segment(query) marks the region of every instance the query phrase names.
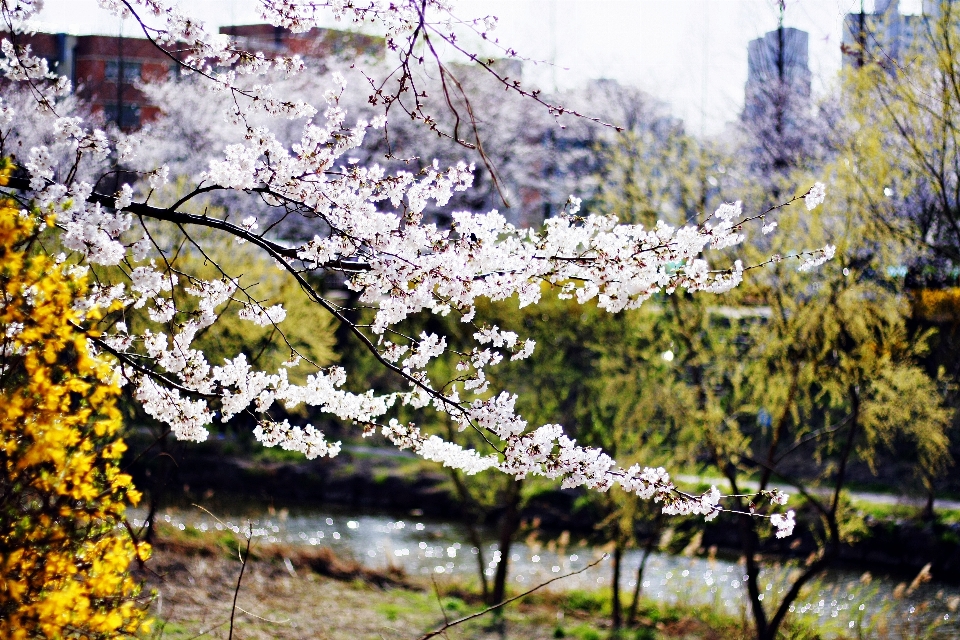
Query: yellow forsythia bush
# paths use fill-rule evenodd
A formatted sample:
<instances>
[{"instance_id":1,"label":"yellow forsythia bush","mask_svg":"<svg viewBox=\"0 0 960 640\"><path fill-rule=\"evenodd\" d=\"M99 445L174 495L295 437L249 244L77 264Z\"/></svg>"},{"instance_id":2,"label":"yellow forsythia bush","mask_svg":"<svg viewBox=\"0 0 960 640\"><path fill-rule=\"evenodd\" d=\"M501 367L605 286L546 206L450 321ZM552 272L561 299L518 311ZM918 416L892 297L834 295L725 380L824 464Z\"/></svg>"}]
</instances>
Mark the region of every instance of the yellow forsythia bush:
<instances>
[{"instance_id":1,"label":"yellow forsythia bush","mask_svg":"<svg viewBox=\"0 0 960 640\"><path fill-rule=\"evenodd\" d=\"M150 548L134 542L122 525L125 507L136 503L140 497L131 484L131 478L119 470L119 459L126 447L118 435L121 423L115 403L119 392L110 365L91 355L85 334L76 326L80 318L73 308L75 299L86 290L86 276L36 251L25 250L36 228L31 216L21 216L11 201L0 201L0 412L0 638L111 638L145 631L145 608L136 600L140 585L128 574L131 563L138 557L145 560Z\"/></svg>"},{"instance_id":2,"label":"yellow forsythia bush","mask_svg":"<svg viewBox=\"0 0 960 640\"><path fill-rule=\"evenodd\" d=\"M960 288L953 287L944 289L921 289L913 292L913 316L916 318L939 323L955 323L960 322Z\"/></svg>"}]
</instances>

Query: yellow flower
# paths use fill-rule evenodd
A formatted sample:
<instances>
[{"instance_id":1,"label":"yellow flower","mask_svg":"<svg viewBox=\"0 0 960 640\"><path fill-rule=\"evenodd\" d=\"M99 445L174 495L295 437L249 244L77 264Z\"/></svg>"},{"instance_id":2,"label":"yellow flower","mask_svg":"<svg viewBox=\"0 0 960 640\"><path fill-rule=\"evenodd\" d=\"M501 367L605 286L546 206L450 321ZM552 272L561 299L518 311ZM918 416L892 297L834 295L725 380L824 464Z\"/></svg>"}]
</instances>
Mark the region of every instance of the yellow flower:
<instances>
[{"instance_id":1,"label":"yellow flower","mask_svg":"<svg viewBox=\"0 0 960 640\"><path fill-rule=\"evenodd\" d=\"M136 542L118 525L127 504L136 504L141 497L117 464L127 446L116 436L120 428L120 414L116 407L119 388L102 380L117 380L109 364L91 354L72 303L87 289L85 279L65 275L63 268L44 255L28 255L22 248L35 229L29 216L22 217L12 203L0 201L0 291L6 292L6 300L0 303L0 336L8 336L7 352L18 354L5 360L6 367L0 388L0 492L25 496L0 505L0 566L0 638L110 638L147 632L144 608L136 601L140 586L128 576L131 561L149 558L150 546ZM0 160L0 184L4 183L12 165Z\"/></svg>"}]
</instances>

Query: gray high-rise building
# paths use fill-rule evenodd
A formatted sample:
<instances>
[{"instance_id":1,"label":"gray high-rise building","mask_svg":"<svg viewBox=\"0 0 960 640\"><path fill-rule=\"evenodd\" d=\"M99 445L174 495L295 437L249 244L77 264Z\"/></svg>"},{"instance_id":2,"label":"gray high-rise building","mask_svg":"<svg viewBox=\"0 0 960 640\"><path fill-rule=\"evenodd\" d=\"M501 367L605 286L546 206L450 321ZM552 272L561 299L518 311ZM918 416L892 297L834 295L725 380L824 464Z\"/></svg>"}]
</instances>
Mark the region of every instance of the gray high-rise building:
<instances>
[{"instance_id":1,"label":"gray high-rise building","mask_svg":"<svg viewBox=\"0 0 960 640\"><path fill-rule=\"evenodd\" d=\"M783 107L788 101L792 109L809 103L811 94L811 74L809 66L809 36L807 32L791 27L783 27L767 33L762 37L751 41L748 46L748 77L745 89L745 116L749 118L762 114L773 108Z\"/></svg>"},{"instance_id":2,"label":"gray high-rise building","mask_svg":"<svg viewBox=\"0 0 960 640\"><path fill-rule=\"evenodd\" d=\"M922 46L923 38L930 26L930 20L939 15L944 1L949 2L953 0L923 0L923 15L905 15L900 12L899 0L875 0L872 12L862 11L845 16L842 38L843 67L859 67L866 63L877 63L891 71L904 62L904 58L912 51L919 51Z\"/></svg>"},{"instance_id":3,"label":"gray high-rise building","mask_svg":"<svg viewBox=\"0 0 960 640\"><path fill-rule=\"evenodd\" d=\"M798 166L809 153L809 122L811 114L811 75L809 67L809 34L796 28L782 27L748 43L748 76L745 88L745 102L741 123L745 131L750 165L757 174L767 179ZM770 187L776 191L776 186L771 183Z\"/></svg>"}]
</instances>

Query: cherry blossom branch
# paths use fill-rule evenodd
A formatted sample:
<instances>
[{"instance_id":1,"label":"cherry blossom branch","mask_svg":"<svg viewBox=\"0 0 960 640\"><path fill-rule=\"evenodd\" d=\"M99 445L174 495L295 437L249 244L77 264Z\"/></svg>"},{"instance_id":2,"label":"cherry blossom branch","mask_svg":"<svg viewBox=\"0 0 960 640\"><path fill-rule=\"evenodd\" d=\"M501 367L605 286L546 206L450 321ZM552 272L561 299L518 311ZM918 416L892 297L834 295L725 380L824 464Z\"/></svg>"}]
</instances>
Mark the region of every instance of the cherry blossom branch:
<instances>
[{"instance_id":1,"label":"cherry blossom branch","mask_svg":"<svg viewBox=\"0 0 960 640\"><path fill-rule=\"evenodd\" d=\"M698 497L676 489L663 468L620 467L603 451L579 446L557 425L530 426L515 410L516 397L506 391L491 395L486 370L504 361L528 358L536 343L509 331L474 323L477 301L516 298L521 306L538 303L544 282L559 289L559 295L612 312L637 308L653 295L677 290L723 293L739 284L747 268L737 259L727 269L710 266L703 252L730 248L745 241L743 212L740 203L722 205L702 223L683 227L626 225L609 216L577 216L579 201L536 231L516 228L497 213L453 212L449 229L423 220L429 202L441 207L472 184L474 167L461 163L443 170L436 161L415 175L402 170L390 175L378 165L358 166L345 155L362 144L366 131L386 127L385 116L348 127L340 101L346 81L334 73L321 121L314 106L272 99L269 85L238 85L240 76L258 76L267 65L263 58L236 59L228 38L210 35L163 0L101 0L121 13L140 7L168 25L162 29L138 20L157 45L191 42L188 62L210 88L230 92L222 104L226 116L243 131L243 142L227 145L196 179L197 186L166 208L149 202L170 176L166 165L140 175L146 195L136 203L132 186L124 184L114 196L98 193L86 167L109 156L112 144L103 131L84 129L81 118L50 118L53 143L33 146L23 167L28 174L7 184L42 226L53 216L60 244L79 261L63 269L82 271L89 265L121 266L122 282L98 281L80 303L81 315L95 308L144 308L152 324L134 336L119 321L99 340L124 357L136 400L180 439L203 440L218 408L221 422L255 408L258 415L254 436L267 446L280 446L312 456L338 454L340 443L328 443L312 425L297 427L269 418L273 404L306 405L380 433L397 446L470 474L494 468L519 478L532 474L602 491L614 486L663 503L665 513L717 516L723 496L714 488ZM240 319L278 330L287 315L282 303L268 306L210 256L189 230L207 226L251 245L293 277L305 296L343 325L383 367L408 385L408 390L385 394L345 392L346 371L340 367L319 368L302 383L291 382L283 365L274 372L256 370L242 353L214 364L192 344L236 303ZM379 89L387 112L393 104L436 128L412 68L431 55L440 66L444 97L455 118L453 136L459 140L461 122L470 122L479 149L476 115L457 78L442 65L432 39L445 35L426 13L445 7L436 0L411 0L388 6L373 4L372 14L347 4L343 14L383 21L389 46L402 50L395 94ZM320 234L293 247L278 242L259 229L256 216L248 215L239 223L180 211L186 205L215 192L256 197L286 217L293 213L324 222ZM480 434L495 454L485 455L386 417L397 403L418 410L430 407ZM475 330L462 340L425 331L414 337L394 328L419 312L446 314L453 309ZM357 294L349 307L326 300L307 275L324 269L348 273L346 287ZM279 25L298 30L313 26L307 5L291 0L268 0L263 7ZM261 119L309 115L298 142L284 143ZM205 281L177 265L179 256L195 250L217 267L221 279ZM152 236L145 221L155 221L179 230L182 239L168 252ZM446 354L461 359L452 380L434 380L431 365ZM799 253L805 270L831 257L833 246ZM352 306L374 308L373 321L362 325L349 319ZM803 196L809 209L824 198L819 182ZM769 517L781 534L792 526L792 515ZM136 216L146 236L130 244L128 233ZM17 80L21 66L11 53L4 73ZM154 249L164 264L147 261ZM11 119L2 111L0 129ZM467 120L458 110L463 99ZM517 81L512 89L526 95Z\"/></svg>"},{"instance_id":2,"label":"cherry blossom branch","mask_svg":"<svg viewBox=\"0 0 960 640\"><path fill-rule=\"evenodd\" d=\"M150 377L169 387L190 395L213 399L217 397L213 394L203 394L193 389L180 384L148 367L143 366L131 358L130 354L115 349L108 343L102 339L93 335L78 325L71 323L73 327L101 350L110 354L127 367L137 372Z\"/></svg>"},{"instance_id":3,"label":"cherry blossom branch","mask_svg":"<svg viewBox=\"0 0 960 640\"><path fill-rule=\"evenodd\" d=\"M200 188L181 198L171 207L158 207L142 203L133 202L116 210L150 219L182 225L205 227L224 231L238 238L256 245L262 248L278 258L297 259L297 249L284 246L266 239L262 236L251 232L241 226L209 216L192 214L178 211L179 207L198 195L216 190L226 190L218 185ZM368 270L370 265L359 262L333 260L318 266L322 268L340 269L345 271ZM92 204L98 204L112 209L117 206L117 197L93 192L85 200ZM24 192L33 191L30 178L10 177L4 187Z\"/></svg>"}]
</instances>

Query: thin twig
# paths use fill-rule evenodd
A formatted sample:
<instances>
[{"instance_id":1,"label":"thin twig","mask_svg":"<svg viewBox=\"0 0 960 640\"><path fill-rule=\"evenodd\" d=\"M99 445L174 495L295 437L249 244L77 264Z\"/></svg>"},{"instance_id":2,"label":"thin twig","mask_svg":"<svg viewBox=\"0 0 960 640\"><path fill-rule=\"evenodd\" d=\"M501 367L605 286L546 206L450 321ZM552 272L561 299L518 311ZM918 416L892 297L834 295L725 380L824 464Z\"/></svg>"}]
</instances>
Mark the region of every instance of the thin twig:
<instances>
[{"instance_id":1,"label":"thin twig","mask_svg":"<svg viewBox=\"0 0 960 640\"><path fill-rule=\"evenodd\" d=\"M285 620L274 620L260 616L244 609L241 607L237 606L236 609L245 614L252 617L265 622L273 624L284 625L289 623L291 621L289 619Z\"/></svg>"},{"instance_id":2,"label":"thin twig","mask_svg":"<svg viewBox=\"0 0 960 640\"><path fill-rule=\"evenodd\" d=\"M237 608L237 601L246 564L249 558L249 552L253 537L252 530L252 523L248 523L249 533L245 553L245 555L241 555L241 569L238 578L234 594L229 625L229 629L228 640L232 640L234 625L234 619Z\"/></svg>"},{"instance_id":3,"label":"thin twig","mask_svg":"<svg viewBox=\"0 0 960 640\"><path fill-rule=\"evenodd\" d=\"M187 639L188 640L194 640L208 634L212 631L222 626L228 622L224 621L214 626L202 631L198 634Z\"/></svg>"},{"instance_id":4,"label":"thin twig","mask_svg":"<svg viewBox=\"0 0 960 640\"><path fill-rule=\"evenodd\" d=\"M582 573L595 566L607 558L609 554L603 554L602 556L590 564L576 571L560 576L555 577L532 588L527 591L488 607L480 611L446 623L441 627L422 636L417 640L426 640L442 634L448 629L491 612L528 595L554 582Z\"/></svg>"},{"instance_id":5,"label":"thin twig","mask_svg":"<svg viewBox=\"0 0 960 640\"><path fill-rule=\"evenodd\" d=\"M449 619L447 615L446 611L443 605L435 575L432 575L431 578L434 589L434 593L439 607L444 620L445 626L449 624Z\"/></svg>"}]
</instances>

